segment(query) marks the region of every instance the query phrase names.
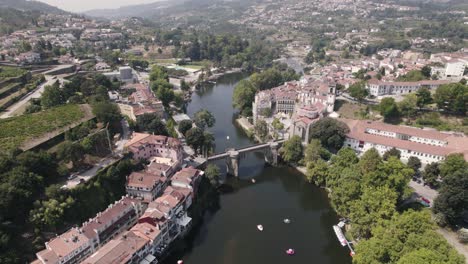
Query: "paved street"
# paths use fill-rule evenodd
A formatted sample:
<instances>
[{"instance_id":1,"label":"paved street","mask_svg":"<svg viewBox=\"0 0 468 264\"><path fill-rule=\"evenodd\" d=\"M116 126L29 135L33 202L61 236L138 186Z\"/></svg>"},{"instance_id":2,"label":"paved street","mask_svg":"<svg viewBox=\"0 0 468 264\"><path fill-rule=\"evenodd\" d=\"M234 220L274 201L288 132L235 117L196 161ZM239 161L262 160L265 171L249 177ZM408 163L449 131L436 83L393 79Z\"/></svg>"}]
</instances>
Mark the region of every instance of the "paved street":
<instances>
[{"instance_id":1,"label":"paved street","mask_svg":"<svg viewBox=\"0 0 468 264\"><path fill-rule=\"evenodd\" d=\"M427 199L431 202L431 207L433 203L433 202L437 196L438 194L439 193L435 190L426 185L425 187L422 183L418 183L415 181L411 180L409 184L410 187L414 189L417 194Z\"/></svg>"},{"instance_id":2,"label":"paved street","mask_svg":"<svg viewBox=\"0 0 468 264\"><path fill-rule=\"evenodd\" d=\"M23 97L21 100L14 104L10 107L1 115L0 114L0 118L8 118L12 116L15 111L22 107L26 104L32 99L35 99L40 98L44 90L45 86L53 85L58 79L62 84L64 80L55 76L47 75L45 75L46 81L46 82L42 84L36 89L32 91Z\"/></svg>"}]
</instances>

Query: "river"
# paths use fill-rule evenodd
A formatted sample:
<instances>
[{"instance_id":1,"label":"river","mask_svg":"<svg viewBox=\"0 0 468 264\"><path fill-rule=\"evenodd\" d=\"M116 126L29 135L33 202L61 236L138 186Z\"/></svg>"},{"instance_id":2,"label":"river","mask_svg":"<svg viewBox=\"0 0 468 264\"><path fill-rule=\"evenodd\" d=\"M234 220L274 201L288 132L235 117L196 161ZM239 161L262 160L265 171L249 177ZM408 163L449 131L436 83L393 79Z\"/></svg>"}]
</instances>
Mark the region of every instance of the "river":
<instances>
[{"instance_id":1,"label":"river","mask_svg":"<svg viewBox=\"0 0 468 264\"><path fill-rule=\"evenodd\" d=\"M271 167L264 164L263 154L253 152L240 161L239 178L228 177L226 184L232 187L232 191L221 195L219 200L220 208L214 212L207 212L201 225L194 230L194 234L190 239L189 248L165 261L168 264L174 264L177 259L183 259L185 264L270 264L299 263L342 264L351 263L348 249L341 246L334 234L332 225L338 223L338 217L331 207L325 191L306 182L303 175L289 167ZM216 137L216 152L220 152L229 147L243 147L254 143L235 123L235 110L232 106L232 95L235 84L245 76L238 73L222 77L215 86L210 85L193 94L192 101L186 110L191 117L199 109L207 109L215 115L216 125L210 129ZM289 256L284 253L287 248L294 248L297 255ZM259 223L264 226L264 232L259 232L256 227ZM226 169L223 162L217 163L224 173ZM284 217L291 220L290 224L283 223ZM250 178L255 178L256 183L251 182Z\"/></svg>"}]
</instances>

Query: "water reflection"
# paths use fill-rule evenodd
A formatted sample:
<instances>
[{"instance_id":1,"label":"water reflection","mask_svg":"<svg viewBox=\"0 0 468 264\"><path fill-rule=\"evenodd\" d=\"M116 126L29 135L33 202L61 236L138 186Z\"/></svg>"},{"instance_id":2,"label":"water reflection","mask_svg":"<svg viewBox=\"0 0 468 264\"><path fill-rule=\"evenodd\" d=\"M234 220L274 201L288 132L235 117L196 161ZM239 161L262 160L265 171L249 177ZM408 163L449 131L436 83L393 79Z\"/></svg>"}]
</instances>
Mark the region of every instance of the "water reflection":
<instances>
[{"instance_id":1,"label":"water reflection","mask_svg":"<svg viewBox=\"0 0 468 264\"><path fill-rule=\"evenodd\" d=\"M331 207L324 191L306 182L301 174L291 167L272 167L264 164L263 153L249 153L240 162L239 178L227 178L225 185L221 188L219 196L213 196L214 204L203 215L191 234L177 249L173 256L166 260L164 264L174 264L179 258L190 264L259 264L310 263L312 259L314 263L351 263L347 249L341 247L333 233L332 226L339 220ZM242 75L231 75L218 81L216 85L209 85L193 95L192 101L187 108L188 114L192 116L198 109L205 108L212 112L216 119L216 125L211 129L216 139L216 152L220 152L230 147L242 147L255 143L234 123L236 112L232 107L232 96L234 84L246 76ZM293 247L298 253L292 257L285 255L285 249ZM223 173L226 169L224 160L216 163ZM255 226L261 223L266 229L260 233ZM283 223L283 218L289 218L292 222L287 225ZM255 178L256 182L252 183L250 178ZM225 136L231 137L228 141Z\"/></svg>"}]
</instances>

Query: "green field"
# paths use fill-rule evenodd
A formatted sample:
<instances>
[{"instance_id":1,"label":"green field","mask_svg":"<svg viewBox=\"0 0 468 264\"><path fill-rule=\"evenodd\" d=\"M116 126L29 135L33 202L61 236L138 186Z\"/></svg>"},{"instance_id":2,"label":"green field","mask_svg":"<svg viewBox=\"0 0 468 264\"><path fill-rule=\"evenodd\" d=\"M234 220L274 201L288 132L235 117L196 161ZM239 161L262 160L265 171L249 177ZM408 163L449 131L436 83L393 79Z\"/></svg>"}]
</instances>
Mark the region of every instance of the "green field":
<instances>
[{"instance_id":1,"label":"green field","mask_svg":"<svg viewBox=\"0 0 468 264\"><path fill-rule=\"evenodd\" d=\"M18 77L26 73L27 73L27 71L20 68L12 67L7 67L3 66L1 67L0 68L0 80L5 78Z\"/></svg>"},{"instance_id":2,"label":"green field","mask_svg":"<svg viewBox=\"0 0 468 264\"><path fill-rule=\"evenodd\" d=\"M39 137L73 123L83 118L85 114L82 110L79 105L67 105L32 114L28 114L17 117L7 118L9 119L0 120L0 152L4 153L15 148L20 146L25 142Z\"/></svg>"}]
</instances>

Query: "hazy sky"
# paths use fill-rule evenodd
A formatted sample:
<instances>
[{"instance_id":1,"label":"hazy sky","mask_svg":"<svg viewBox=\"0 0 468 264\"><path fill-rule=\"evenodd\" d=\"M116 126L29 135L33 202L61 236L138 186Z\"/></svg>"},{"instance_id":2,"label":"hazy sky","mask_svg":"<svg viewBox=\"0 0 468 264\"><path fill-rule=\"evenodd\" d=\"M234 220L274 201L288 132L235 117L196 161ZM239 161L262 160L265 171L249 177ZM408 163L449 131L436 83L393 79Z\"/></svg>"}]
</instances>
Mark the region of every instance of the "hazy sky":
<instances>
[{"instance_id":1,"label":"hazy sky","mask_svg":"<svg viewBox=\"0 0 468 264\"><path fill-rule=\"evenodd\" d=\"M94 9L111 8L117 8L121 6L138 4L147 3L157 2L159 0L38 0L60 8L67 11L78 12Z\"/></svg>"}]
</instances>

